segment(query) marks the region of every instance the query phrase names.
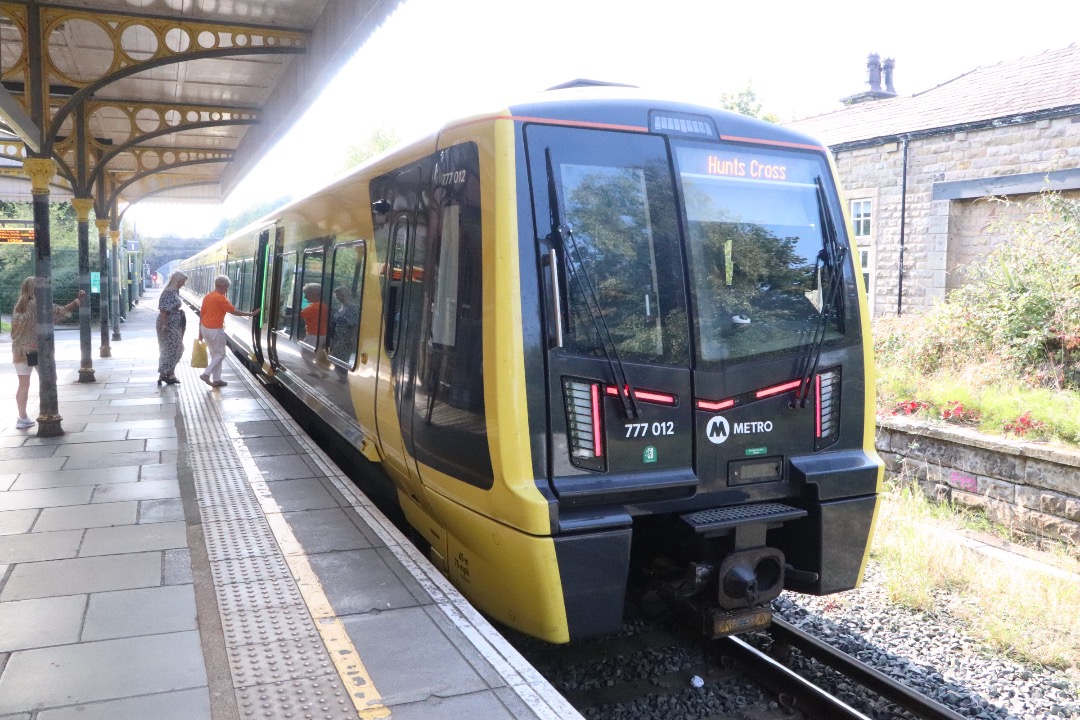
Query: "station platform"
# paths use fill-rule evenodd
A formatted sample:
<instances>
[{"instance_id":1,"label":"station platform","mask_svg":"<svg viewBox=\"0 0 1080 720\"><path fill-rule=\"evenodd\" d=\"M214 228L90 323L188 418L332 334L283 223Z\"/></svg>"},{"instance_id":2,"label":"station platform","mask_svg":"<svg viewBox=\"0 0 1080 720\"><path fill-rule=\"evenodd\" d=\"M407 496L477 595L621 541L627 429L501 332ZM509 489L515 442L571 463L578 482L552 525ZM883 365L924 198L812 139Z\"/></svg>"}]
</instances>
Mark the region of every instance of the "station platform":
<instances>
[{"instance_id":1,"label":"station platform","mask_svg":"<svg viewBox=\"0 0 1080 720\"><path fill-rule=\"evenodd\" d=\"M188 350L177 369L180 385L157 387L156 290L150 290L128 315L108 358L98 358L99 328L93 327L94 383L78 383L79 330L56 330L57 384L64 436L39 439L35 428L16 430L15 386L9 336L0 337L0 387L7 406L0 415L0 719L5 720L205 720L312 718L476 719L485 720L581 717L381 514L232 356L225 363L226 387L210 389L188 364ZM33 375L28 407L33 418L38 408L38 378ZM188 348L196 331L189 313Z\"/></svg>"}]
</instances>

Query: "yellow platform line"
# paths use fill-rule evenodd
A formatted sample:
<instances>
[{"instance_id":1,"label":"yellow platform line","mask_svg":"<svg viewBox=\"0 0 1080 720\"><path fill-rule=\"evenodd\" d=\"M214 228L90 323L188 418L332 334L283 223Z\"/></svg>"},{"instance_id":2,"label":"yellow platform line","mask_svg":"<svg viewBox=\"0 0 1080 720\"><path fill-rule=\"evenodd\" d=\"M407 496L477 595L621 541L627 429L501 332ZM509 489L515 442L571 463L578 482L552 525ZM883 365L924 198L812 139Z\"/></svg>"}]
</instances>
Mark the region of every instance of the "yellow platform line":
<instances>
[{"instance_id":1,"label":"yellow platform line","mask_svg":"<svg viewBox=\"0 0 1080 720\"><path fill-rule=\"evenodd\" d=\"M329 602L318 578L265 482L242 440L233 440L234 445L249 478L259 478L250 481L251 487L264 512L265 516L298 587L337 672L349 693L350 698L362 720L376 720L391 717L391 710L385 705L367 669L340 619Z\"/></svg>"}]
</instances>

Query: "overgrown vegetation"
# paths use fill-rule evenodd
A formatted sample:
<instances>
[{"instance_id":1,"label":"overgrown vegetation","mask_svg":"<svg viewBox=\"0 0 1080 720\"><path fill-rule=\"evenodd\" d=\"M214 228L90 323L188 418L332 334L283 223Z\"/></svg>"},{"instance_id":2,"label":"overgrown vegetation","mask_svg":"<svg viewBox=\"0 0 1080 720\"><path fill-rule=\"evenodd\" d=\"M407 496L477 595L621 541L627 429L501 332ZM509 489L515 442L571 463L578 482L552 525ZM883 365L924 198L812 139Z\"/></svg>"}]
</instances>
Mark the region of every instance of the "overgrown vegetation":
<instances>
[{"instance_id":1,"label":"overgrown vegetation","mask_svg":"<svg viewBox=\"0 0 1080 720\"><path fill-rule=\"evenodd\" d=\"M910 484L903 482L888 486L872 549L872 558L881 568L884 586L894 603L928 612L946 611L965 622L971 633L1003 653L1021 661L1069 670L1072 676L1080 679L1080 613L1080 580L1060 574L1017 567L1002 568L1000 561L989 559L950 539L943 541L943 533L954 533L979 523L978 516L953 505L930 502Z\"/></svg>"},{"instance_id":2,"label":"overgrown vegetation","mask_svg":"<svg viewBox=\"0 0 1080 720\"><path fill-rule=\"evenodd\" d=\"M879 412L916 415L976 426L985 431L1080 445L1080 201L1044 191L1019 214L1006 214L987 230L1007 239L981 262L966 268L970 281L928 312L875 320L874 332Z\"/></svg>"}]
</instances>

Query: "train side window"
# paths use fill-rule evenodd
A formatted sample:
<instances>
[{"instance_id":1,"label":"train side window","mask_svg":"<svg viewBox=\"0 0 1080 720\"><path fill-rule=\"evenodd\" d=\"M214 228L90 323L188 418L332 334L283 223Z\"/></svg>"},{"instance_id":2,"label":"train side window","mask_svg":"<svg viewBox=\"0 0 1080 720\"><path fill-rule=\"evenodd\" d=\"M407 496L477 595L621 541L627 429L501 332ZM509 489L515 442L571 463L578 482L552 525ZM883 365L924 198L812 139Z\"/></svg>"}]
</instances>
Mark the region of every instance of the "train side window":
<instances>
[{"instance_id":1,"label":"train side window","mask_svg":"<svg viewBox=\"0 0 1080 720\"><path fill-rule=\"evenodd\" d=\"M324 301L326 293L323 288L324 250L320 248L306 250L303 255L303 262L300 275L299 316L302 320L297 327L298 338L313 349L327 332L329 312Z\"/></svg>"},{"instance_id":2,"label":"train side window","mask_svg":"<svg viewBox=\"0 0 1080 720\"><path fill-rule=\"evenodd\" d=\"M363 240L353 243L338 245L334 251L329 285L332 289L331 308L327 338L328 355L334 363L351 369L355 363L358 341L363 279L367 246Z\"/></svg>"},{"instance_id":3,"label":"train side window","mask_svg":"<svg viewBox=\"0 0 1080 720\"><path fill-rule=\"evenodd\" d=\"M279 302L275 319L274 329L278 332L291 337L294 317L294 291L297 256L295 252L281 253L277 259L281 266Z\"/></svg>"}]
</instances>

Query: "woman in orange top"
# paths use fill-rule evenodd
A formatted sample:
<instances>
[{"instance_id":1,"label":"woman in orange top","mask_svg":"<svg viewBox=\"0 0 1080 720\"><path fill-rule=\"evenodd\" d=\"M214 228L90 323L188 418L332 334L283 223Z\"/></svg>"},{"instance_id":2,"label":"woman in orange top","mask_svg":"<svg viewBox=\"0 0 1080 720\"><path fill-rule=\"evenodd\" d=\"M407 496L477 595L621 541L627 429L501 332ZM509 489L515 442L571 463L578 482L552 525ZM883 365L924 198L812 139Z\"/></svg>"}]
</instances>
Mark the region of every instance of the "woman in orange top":
<instances>
[{"instance_id":1,"label":"woman in orange top","mask_svg":"<svg viewBox=\"0 0 1080 720\"><path fill-rule=\"evenodd\" d=\"M221 368L226 352L227 338L223 328L225 315L230 314L241 317L252 317L258 314L259 307L250 312L237 310L228 299L226 294L231 284L230 279L225 274L215 277L214 290L204 296L200 311L200 329L199 338L206 341L209 358L208 366L199 379L213 387L221 387L229 384L221 378Z\"/></svg>"}]
</instances>

